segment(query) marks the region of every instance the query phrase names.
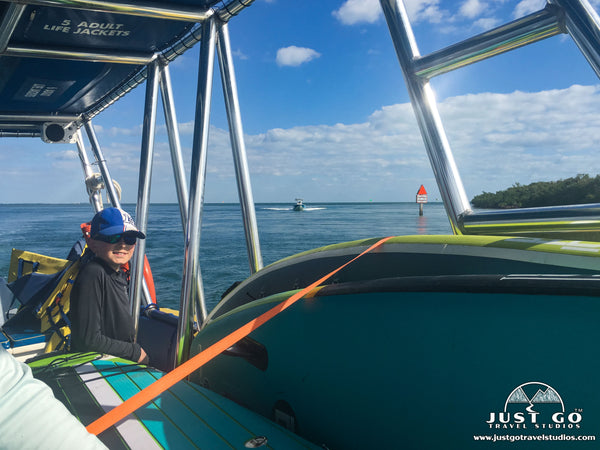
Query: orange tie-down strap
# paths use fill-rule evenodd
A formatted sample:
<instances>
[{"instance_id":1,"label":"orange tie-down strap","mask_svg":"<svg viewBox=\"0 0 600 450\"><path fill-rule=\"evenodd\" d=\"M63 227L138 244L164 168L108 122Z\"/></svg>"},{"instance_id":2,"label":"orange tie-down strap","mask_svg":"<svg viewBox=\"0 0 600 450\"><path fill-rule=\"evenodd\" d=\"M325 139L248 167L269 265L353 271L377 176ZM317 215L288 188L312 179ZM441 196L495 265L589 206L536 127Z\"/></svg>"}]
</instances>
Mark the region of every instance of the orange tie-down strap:
<instances>
[{"instance_id":1,"label":"orange tie-down strap","mask_svg":"<svg viewBox=\"0 0 600 450\"><path fill-rule=\"evenodd\" d=\"M108 412L86 427L87 431L93 434L98 435L136 410L146 404L178 382L226 350L303 297L326 280L356 260L378 247L392 237L387 237L380 240L354 258L272 308L215 343L162 377L124 402Z\"/></svg>"}]
</instances>

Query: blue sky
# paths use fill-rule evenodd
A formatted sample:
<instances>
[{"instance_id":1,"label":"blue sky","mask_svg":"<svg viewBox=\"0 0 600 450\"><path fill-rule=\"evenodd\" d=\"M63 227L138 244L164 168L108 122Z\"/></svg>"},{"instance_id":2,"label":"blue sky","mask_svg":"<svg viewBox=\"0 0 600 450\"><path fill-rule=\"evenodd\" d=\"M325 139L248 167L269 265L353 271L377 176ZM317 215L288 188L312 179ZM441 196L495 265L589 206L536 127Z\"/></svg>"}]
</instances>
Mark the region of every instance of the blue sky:
<instances>
[{"instance_id":1,"label":"blue sky","mask_svg":"<svg viewBox=\"0 0 600 450\"><path fill-rule=\"evenodd\" d=\"M300 196L308 203L343 201L414 201L419 185L424 184L433 200L440 197L412 111L391 40L377 0L315 0L296 2L281 0L258 0L230 22L229 26L255 202L290 202ZM438 98L440 111L469 199L484 191L496 191L518 183L567 178L580 173L599 174L600 167L595 156L599 147L600 85L595 74L567 36L559 36L434 79L432 85ZM81 168L74 145L46 144L37 139L4 139L0 141L0 202L87 202ZM544 0L451 0L408 0L407 4L422 55L542 8ZM143 85L93 120L113 177L123 186L123 202L135 202L144 91ZM205 201L210 202L237 202L237 194L218 69L216 63ZM195 48L170 65L185 161L189 168L198 52ZM151 195L154 202L176 202L168 145L160 109Z\"/></svg>"}]
</instances>

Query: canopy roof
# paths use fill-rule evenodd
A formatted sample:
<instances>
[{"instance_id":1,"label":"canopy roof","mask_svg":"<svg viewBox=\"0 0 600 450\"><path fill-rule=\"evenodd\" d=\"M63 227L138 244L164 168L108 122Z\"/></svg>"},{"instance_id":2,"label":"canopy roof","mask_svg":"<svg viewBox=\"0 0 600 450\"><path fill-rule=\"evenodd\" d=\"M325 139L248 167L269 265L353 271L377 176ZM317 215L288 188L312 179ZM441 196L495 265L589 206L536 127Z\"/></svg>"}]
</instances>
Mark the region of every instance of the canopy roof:
<instances>
[{"instance_id":1,"label":"canopy roof","mask_svg":"<svg viewBox=\"0 0 600 450\"><path fill-rule=\"evenodd\" d=\"M85 0L36 0L24 2L5 2L0 0L0 136L40 136L43 127L50 123L71 124L75 128L98 113L144 80L146 76L146 65L157 58L170 62L200 40L200 22L214 15L225 22L254 0L195 0L126 2L122 0L107 1Z\"/></svg>"}]
</instances>

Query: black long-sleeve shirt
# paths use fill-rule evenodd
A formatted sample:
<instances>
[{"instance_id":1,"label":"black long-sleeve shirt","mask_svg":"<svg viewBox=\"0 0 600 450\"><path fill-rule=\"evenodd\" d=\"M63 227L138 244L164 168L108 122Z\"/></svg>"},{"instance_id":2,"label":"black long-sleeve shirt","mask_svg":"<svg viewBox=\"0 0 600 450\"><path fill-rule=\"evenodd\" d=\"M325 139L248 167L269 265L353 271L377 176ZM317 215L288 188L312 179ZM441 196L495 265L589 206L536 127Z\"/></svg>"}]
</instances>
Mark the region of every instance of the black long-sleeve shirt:
<instances>
[{"instance_id":1,"label":"black long-sleeve shirt","mask_svg":"<svg viewBox=\"0 0 600 450\"><path fill-rule=\"evenodd\" d=\"M70 296L71 337L71 347L73 351L92 351L104 353L134 361L138 361L141 354L141 346L134 342L135 331L133 319L131 315L128 294L128 282L125 274L114 270L98 257L94 258L82 267L74 283Z\"/></svg>"}]
</instances>

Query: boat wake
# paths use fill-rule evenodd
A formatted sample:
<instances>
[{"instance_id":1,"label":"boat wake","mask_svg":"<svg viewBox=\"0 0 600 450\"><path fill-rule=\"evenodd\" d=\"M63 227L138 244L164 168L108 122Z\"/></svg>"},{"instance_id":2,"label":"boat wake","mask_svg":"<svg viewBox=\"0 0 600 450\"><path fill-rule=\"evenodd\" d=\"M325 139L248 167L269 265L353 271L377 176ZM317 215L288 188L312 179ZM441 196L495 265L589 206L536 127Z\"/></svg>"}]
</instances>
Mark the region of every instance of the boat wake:
<instances>
[{"instance_id":1,"label":"boat wake","mask_svg":"<svg viewBox=\"0 0 600 450\"><path fill-rule=\"evenodd\" d=\"M262 210L279 211L292 211L294 207L266 207L261 209L264 209ZM327 208L323 207L305 207L303 211L310 211L323 210Z\"/></svg>"}]
</instances>

